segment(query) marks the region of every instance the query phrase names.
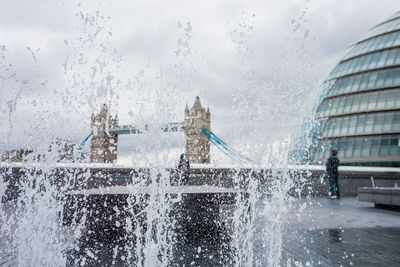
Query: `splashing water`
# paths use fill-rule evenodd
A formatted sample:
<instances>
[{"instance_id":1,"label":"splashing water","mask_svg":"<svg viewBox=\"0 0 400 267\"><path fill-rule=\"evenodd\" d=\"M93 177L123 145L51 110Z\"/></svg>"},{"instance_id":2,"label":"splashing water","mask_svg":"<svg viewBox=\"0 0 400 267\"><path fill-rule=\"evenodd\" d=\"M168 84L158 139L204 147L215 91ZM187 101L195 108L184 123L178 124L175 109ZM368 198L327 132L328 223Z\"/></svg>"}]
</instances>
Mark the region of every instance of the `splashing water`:
<instances>
[{"instance_id":1,"label":"splashing water","mask_svg":"<svg viewBox=\"0 0 400 267\"><path fill-rule=\"evenodd\" d=\"M243 266L279 266L282 260L282 231L291 198L289 193L296 185L297 176L290 173L287 162L293 142L292 134L297 126L295 122L308 111L293 116L304 98L297 100L288 97L296 90L301 90L291 70L279 69L284 79L275 74L266 75L257 70L259 62L253 48L257 16L244 14L230 34L235 53L229 62L234 66L235 80L226 83L229 103L232 107L229 113L229 124L218 128L227 134L221 136L244 154L251 156L255 163L244 168L236 163L223 160L218 151L212 151L217 164L230 166L221 170L211 165L203 166L212 186L226 189L221 180L231 180L227 201L206 191L194 197L190 190L197 186L195 178L202 179L202 167L196 169L201 173L185 186L177 186L176 179L183 179L171 166L183 148L183 136L175 138L151 131L136 139L138 153L131 155L131 166L123 168L117 164L103 165L97 168L87 162L87 151L78 151L65 158L65 149L49 148L43 145L52 139L46 135L46 129L60 126L42 119L37 129L44 128L45 132L29 140L34 152L22 156L20 165L3 159L1 170L0 193L3 197L0 212L0 235L7 243L0 253L8 253L18 266L81 266L100 265L163 266L209 264ZM171 120L170 114L183 109L182 99L187 94L177 89L191 84L203 69L196 69L197 56L204 51L191 47L191 43L197 40L195 23L179 22L177 47L172 51L172 63L158 67L149 60L133 79L124 73L122 58L113 46L113 36L108 17L100 12L89 13L78 11L77 15L79 36L64 39L66 53L62 65L65 80L50 93L55 105L54 116L79 110L85 113L96 112L98 105L107 99L115 109L125 101L133 86L137 86L134 98L128 100L139 107L134 107L126 114L138 114L134 121L143 124L147 122L160 123ZM9 103L9 136L13 136L13 117L22 89L18 89ZM36 75L20 88L44 84L45 75ZM40 57L35 48L27 47L36 67L36 71L40 72ZM63 126L84 124L81 118L72 123L65 119ZM216 107L215 111L227 117L226 107ZM103 187L112 183L117 191L110 193ZM7 82L16 85L21 81L15 79ZM3 64L1 68L8 71L9 65ZM160 86L157 90L149 90L153 86ZM128 179L122 180L122 175L128 175ZM279 94L282 89L287 89L285 93Z\"/></svg>"}]
</instances>

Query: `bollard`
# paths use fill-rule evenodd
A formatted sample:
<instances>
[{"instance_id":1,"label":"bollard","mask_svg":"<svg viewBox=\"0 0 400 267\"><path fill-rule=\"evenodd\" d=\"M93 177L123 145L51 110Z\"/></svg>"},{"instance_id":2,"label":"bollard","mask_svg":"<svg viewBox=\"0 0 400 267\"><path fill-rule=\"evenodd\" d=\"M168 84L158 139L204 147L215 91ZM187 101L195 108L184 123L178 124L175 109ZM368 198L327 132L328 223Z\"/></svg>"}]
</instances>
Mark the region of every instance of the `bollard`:
<instances>
[{"instance_id":1,"label":"bollard","mask_svg":"<svg viewBox=\"0 0 400 267\"><path fill-rule=\"evenodd\" d=\"M372 187L375 188L375 185L373 176L370 177L371 181Z\"/></svg>"}]
</instances>

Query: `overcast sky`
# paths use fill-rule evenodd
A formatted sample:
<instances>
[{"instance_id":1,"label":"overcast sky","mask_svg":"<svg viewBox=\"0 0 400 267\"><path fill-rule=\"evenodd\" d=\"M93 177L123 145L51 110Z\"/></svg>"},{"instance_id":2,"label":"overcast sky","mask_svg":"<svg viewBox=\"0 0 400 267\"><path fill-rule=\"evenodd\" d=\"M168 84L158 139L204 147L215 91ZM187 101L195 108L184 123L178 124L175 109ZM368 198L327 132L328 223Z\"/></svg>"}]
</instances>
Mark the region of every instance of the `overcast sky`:
<instances>
[{"instance_id":1,"label":"overcast sky","mask_svg":"<svg viewBox=\"0 0 400 267\"><path fill-rule=\"evenodd\" d=\"M211 108L213 132L241 151L256 157L265 151L268 141L287 140L311 110L323 89L321 85L326 76L344 54L349 45L359 40L366 31L398 10L400 3L395 0L358 0L336 1L332 0L188 1L56 1L17 1L0 1L0 153L13 148L32 147L47 144L56 137L68 138L78 143L89 134L89 120L92 112L97 112L104 101L111 105L112 113L118 114L120 124L155 122L183 121L184 104L192 105L196 95L200 95L202 104ZM121 158L147 151L166 150L174 157L183 150L183 133L164 135L125 136L119 139Z\"/></svg>"}]
</instances>

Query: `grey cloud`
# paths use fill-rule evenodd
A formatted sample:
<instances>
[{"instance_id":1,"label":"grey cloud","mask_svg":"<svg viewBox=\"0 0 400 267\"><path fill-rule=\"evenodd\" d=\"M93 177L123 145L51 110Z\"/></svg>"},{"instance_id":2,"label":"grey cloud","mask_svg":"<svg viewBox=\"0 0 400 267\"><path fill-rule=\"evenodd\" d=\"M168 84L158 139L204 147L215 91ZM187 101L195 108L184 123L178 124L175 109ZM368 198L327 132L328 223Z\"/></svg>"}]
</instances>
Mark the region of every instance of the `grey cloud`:
<instances>
[{"instance_id":1,"label":"grey cloud","mask_svg":"<svg viewBox=\"0 0 400 267\"><path fill-rule=\"evenodd\" d=\"M396 1L364 1L361 8L359 1L254 1L249 2L229 1L168 2L155 0L149 3L116 1L111 2L85 1L79 6L77 2L45 1L4 1L0 3L0 36L8 52L7 62L12 64L19 81L9 80L0 88L1 151L14 147L47 142L48 137L58 136L72 138L76 143L83 139L89 131L89 118L104 100L111 101L113 113L118 113L121 123L141 123L147 121L183 120L184 104L193 104L194 96L199 92L203 105L209 105L212 113L212 128L226 141L245 148L252 142L251 138L259 138L260 142L288 135L310 110L320 92L319 85L350 44L356 41L367 30L395 11ZM32 80L21 93L16 105L17 110L11 114L13 125L13 137L9 138L10 128L8 122L7 101L14 99L23 78ZM105 16L92 26L84 24L76 14L80 11L84 14ZM187 44L178 41L186 36L183 28L177 27L179 22L183 25L190 23L192 29ZM135 149L127 138L121 138L121 153L129 155L129 149ZM182 146L182 136L174 137L167 146L178 148ZM34 53L38 69L28 49L28 45ZM107 85L107 75L113 76L112 83ZM0 68L0 75L6 74L4 68ZM173 53L179 49L186 53ZM67 62L67 71L63 66Z\"/></svg>"}]
</instances>

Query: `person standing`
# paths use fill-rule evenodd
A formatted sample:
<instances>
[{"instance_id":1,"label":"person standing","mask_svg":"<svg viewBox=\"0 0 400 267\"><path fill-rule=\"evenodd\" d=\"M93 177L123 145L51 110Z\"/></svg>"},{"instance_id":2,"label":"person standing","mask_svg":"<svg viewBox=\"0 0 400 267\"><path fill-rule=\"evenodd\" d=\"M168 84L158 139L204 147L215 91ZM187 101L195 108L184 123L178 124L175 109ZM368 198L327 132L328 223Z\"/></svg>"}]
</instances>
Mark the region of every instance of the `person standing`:
<instances>
[{"instance_id":1,"label":"person standing","mask_svg":"<svg viewBox=\"0 0 400 267\"><path fill-rule=\"evenodd\" d=\"M188 160L187 161L184 154L181 154L179 163L178 167L180 179L182 181L183 179L183 183L184 183L188 180L190 172L190 164ZM180 183L179 184L180 186Z\"/></svg>"},{"instance_id":2,"label":"person standing","mask_svg":"<svg viewBox=\"0 0 400 267\"><path fill-rule=\"evenodd\" d=\"M337 151L335 150L331 150L330 156L327 161L326 164L326 168L328 179L330 192L328 197L331 199L340 199L339 177L338 169L340 161L337 156Z\"/></svg>"}]
</instances>

